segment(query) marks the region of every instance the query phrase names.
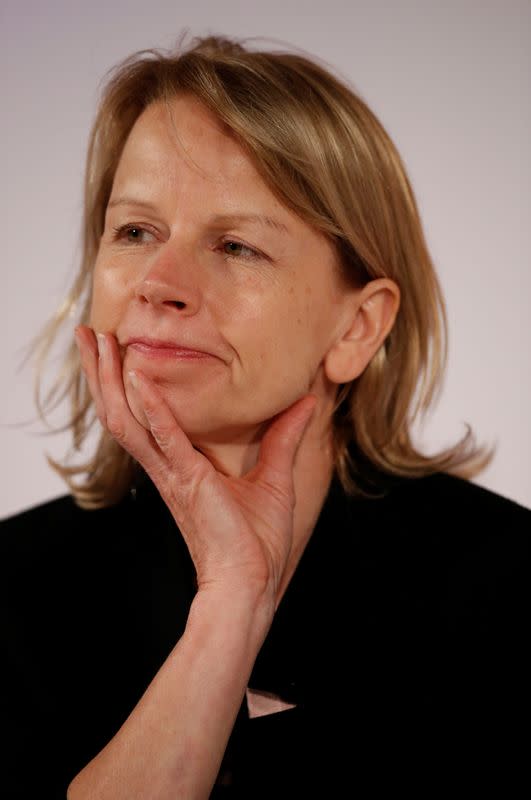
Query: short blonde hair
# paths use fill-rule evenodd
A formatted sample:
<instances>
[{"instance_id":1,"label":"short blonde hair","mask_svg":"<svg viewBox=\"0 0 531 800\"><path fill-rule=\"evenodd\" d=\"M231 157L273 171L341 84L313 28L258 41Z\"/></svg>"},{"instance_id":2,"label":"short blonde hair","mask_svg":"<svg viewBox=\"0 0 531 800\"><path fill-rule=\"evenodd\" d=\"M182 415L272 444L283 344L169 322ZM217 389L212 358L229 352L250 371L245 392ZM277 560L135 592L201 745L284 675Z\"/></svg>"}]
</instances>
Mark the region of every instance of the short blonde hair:
<instances>
[{"instance_id":1,"label":"short blonde hair","mask_svg":"<svg viewBox=\"0 0 531 800\"><path fill-rule=\"evenodd\" d=\"M393 328L361 376L339 388L333 423L335 469L347 493L376 493L380 474L415 477L443 470L470 479L491 460L493 451L476 445L469 425L462 441L434 455L422 455L412 441L412 423L429 409L439 393L447 359L447 320L444 300L424 236L415 197L398 151L376 116L351 88L314 60L298 53L250 51L240 42L217 36L197 38L167 55L157 50L140 51L121 63L111 73L104 88L89 143L85 177L82 264L70 294L39 340L38 361L41 366L62 323L76 315L80 323L88 324L92 275L115 172L127 137L142 111L153 102L168 101L180 92L194 95L233 132L274 194L305 221L327 236L336 248L345 278L360 286L376 278L387 277L398 283L401 303ZM98 507L118 501L131 485L138 465L103 429L95 453L89 460L71 467L48 459L67 482L76 501L83 507ZM71 404L70 427L75 449L80 449L95 418L92 401L82 373L76 346L71 342L60 378L42 403L41 384L37 383L37 404L42 417L68 394Z\"/></svg>"}]
</instances>

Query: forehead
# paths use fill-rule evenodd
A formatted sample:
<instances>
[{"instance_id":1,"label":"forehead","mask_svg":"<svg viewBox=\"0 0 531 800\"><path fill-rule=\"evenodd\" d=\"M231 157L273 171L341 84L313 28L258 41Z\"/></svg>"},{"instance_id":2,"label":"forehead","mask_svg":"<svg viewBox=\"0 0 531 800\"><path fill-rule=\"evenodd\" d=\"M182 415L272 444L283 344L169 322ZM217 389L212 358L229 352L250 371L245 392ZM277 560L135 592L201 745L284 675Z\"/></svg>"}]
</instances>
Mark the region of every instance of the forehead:
<instances>
[{"instance_id":1,"label":"forehead","mask_svg":"<svg viewBox=\"0 0 531 800\"><path fill-rule=\"evenodd\" d=\"M228 127L196 98L189 95L180 95L166 102L159 101L148 106L138 118L128 137L114 177L112 195L139 196L147 203L171 206L171 213L182 213L202 224L208 217L218 215L256 215L277 221L290 232L286 240L286 251L296 258L306 259L309 254L337 267L336 252L325 235L316 230L283 203L267 185L248 154Z\"/></svg>"},{"instance_id":2,"label":"forehead","mask_svg":"<svg viewBox=\"0 0 531 800\"><path fill-rule=\"evenodd\" d=\"M186 177L191 181L209 183L213 191L231 190L237 193L244 193L250 189L265 200L281 205L259 174L251 159L228 128L196 98L184 95L176 97L167 102L160 101L147 107L137 120L130 133L123 151L115 178L116 181L133 173L143 173L166 178L167 183L179 179L179 184Z\"/></svg>"}]
</instances>

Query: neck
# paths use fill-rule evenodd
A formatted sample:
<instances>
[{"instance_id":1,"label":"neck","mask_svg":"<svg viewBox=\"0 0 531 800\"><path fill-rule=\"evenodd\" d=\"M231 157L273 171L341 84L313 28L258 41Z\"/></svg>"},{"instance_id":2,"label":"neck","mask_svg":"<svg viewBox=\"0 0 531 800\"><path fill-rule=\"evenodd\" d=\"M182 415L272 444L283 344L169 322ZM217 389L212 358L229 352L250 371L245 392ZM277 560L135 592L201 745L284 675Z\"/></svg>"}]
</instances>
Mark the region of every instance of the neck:
<instances>
[{"instance_id":1,"label":"neck","mask_svg":"<svg viewBox=\"0 0 531 800\"><path fill-rule=\"evenodd\" d=\"M280 588L277 603L280 601L293 575L307 543L311 537L324 502L331 482L333 469L333 454L330 434L319 444L313 441L311 447L304 448L302 444L297 454L294 472L294 482L296 502L294 513L293 543Z\"/></svg>"}]
</instances>

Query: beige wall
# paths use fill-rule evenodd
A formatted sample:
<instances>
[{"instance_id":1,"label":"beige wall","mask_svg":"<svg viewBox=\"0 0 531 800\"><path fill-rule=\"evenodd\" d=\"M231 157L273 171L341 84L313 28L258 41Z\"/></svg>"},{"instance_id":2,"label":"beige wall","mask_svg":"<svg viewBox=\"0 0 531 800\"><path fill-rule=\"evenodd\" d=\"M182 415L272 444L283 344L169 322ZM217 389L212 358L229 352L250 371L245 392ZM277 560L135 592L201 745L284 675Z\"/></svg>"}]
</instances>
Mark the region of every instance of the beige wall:
<instances>
[{"instance_id":1,"label":"beige wall","mask_svg":"<svg viewBox=\"0 0 531 800\"><path fill-rule=\"evenodd\" d=\"M418 197L426 232L448 302L451 338L448 377L439 406L421 433L427 450L456 439L470 421L482 440L499 442L497 459L477 482L531 507L531 327L529 316L531 295L530 110L531 5L523 0L440 2L435 0L291 3L281 0L264 3L207 0L182 3L171 0L45 0L3 0L0 12L0 78L2 82L1 169L2 270L1 319L0 468L1 476L0 517L64 492L64 487L44 463L44 450L59 456L68 445L64 437L42 438L40 426L15 427L32 416L32 369L17 370L23 348L60 302L76 263L83 158L99 82L108 68L135 49L170 45L184 26L194 34L209 32L276 37L327 60L353 83L384 123L403 155Z\"/></svg>"}]
</instances>

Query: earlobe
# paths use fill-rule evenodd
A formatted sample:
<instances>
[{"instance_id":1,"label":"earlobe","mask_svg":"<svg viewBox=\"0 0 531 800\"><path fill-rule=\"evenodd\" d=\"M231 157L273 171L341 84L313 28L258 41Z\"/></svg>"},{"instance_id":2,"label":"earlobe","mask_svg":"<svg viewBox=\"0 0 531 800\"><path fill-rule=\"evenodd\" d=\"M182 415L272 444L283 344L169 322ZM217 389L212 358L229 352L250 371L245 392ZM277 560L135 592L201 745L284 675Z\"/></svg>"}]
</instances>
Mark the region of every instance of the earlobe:
<instances>
[{"instance_id":1,"label":"earlobe","mask_svg":"<svg viewBox=\"0 0 531 800\"><path fill-rule=\"evenodd\" d=\"M324 361L325 374L331 382L338 384L351 382L362 373L381 346L393 326L400 303L400 291L396 283L388 279L377 279L366 285L357 297L351 312L350 322L341 337L328 352Z\"/></svg>"}]
</instances>

